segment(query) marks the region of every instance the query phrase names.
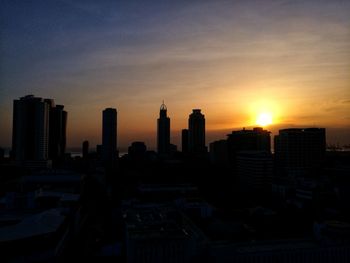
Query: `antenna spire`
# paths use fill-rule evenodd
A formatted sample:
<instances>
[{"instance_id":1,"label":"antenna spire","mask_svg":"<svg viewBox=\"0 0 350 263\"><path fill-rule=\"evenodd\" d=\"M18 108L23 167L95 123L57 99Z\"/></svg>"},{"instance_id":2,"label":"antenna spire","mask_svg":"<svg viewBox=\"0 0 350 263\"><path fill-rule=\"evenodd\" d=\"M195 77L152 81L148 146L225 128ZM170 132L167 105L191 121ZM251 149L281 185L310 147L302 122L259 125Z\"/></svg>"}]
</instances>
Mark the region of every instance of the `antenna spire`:
<instances>
[{"instance_id":1,"label":"antenna spire","mask_svg":"<svg viewBox=\"0 0 350 263\"><path fill-rule=\"evenodd\" d=\"M160 110L167 110L167 108L165 104L164 103L164 99L162 102L161 108L160 106Z\"/></svg>"}]
</instances>

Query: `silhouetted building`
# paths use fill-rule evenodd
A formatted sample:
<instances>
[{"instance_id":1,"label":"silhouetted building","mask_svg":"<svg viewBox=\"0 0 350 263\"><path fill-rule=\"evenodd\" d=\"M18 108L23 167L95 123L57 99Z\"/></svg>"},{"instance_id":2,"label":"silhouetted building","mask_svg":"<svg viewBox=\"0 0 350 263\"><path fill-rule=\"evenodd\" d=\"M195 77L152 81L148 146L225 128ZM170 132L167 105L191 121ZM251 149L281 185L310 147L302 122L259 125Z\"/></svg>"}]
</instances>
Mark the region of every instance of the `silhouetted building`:
<instances>
[{"instance_id":1,"label":"silhouetted building","mask_svg":"<svg viewBox=\"0 0 350 263\"><path fill-rule=\"evenodd\" d=\"M169 154L170 150L170 119L167 115L167 108L165 104L163 103L160 108L160 112L159 117L157 121L157 149L159 154Z\"/></svg>"},{"instance_id":2,"label":"silhouetted building","mask_svg":"<svg viewBox=\"0 0 350 263\"><path fill-rule=\"evenodd\" d=\"M188 139L189 145L188 149L190 153L204 153L208 150L206 150L205 141L205 118L200 109L193 109L193 112L190 114L189 119Z\"/></svg>"},{"instance_id":3,"label":"silhouetted building","mask_svg":"<svg viewBox=\"0 0 350 263\"><path fill-rule=\"evenodd\" d=\"M159 207L150 207L152 208L129 209L122 213L125 221L126 250L127 258L127 262L133 263L140 262L192 262L200 262L199 257L204 252L204 245L206 241L206 237L202 231L188 218L180 212L171 208Z\"/></svg>"},{"instance_id":4,"label":"silhouetted building","mask_svg":"<svg viewBox=\"0 0 350 263\"><path fill-rule=\"evenodd\" d=\"M14 157L17 164L32 166L48 166L49 130L49 122L50 104L43 99L32 95L28 95L17 100L14 100L13 111L13 123L12 146Z\"/></svg>"},{"instance_id":5,"label":"silhouetted building","mask_svg":"<svg viewBox=\"0 0 350 263\"><path fill-rule=\"evenodd\" d=\"M5 155L5 150L4 149L0 147L0 161L1 163L4 159Z\"/></svg>"},{"instance_id":6,"label":"silhouetted building","mask_svg":"<svg viewBox=\"0 0 350 263\"><path fill-rule=\"evenodd\" d=\"M284 129L279 131L279 135L276 135L274 139L275 145L275 155L276 161L281 173L292 176L302 176L315 171L321 168L325 156L326 146L326 132L324 128L307 128L303 129L299 128L293 128L291 129Z\"/></svg>"},{"instance_id":7,"label":"silhouetted building","mask_svg":"<svg viewBox=\"0 0 350 263\"><path fill-rule=\"evenodd\" d=\"M209 144L210 158L211 162L215 164L224 164L228 163L229 160L228 155L228 147L227 140L219 140L213 142Z\"/></svg>"},{"instance_id":8,"label":"silhouetted building","mask_svg":"<svg viewBox=\"0 0 350 263\"><path fill-rule=\"evenodd\" d=\"M50 99L46 99L44 100L50 104L49 127L49 159L55 160L59 159L63 159L65 154L66 144L66 138L67 116L67 112L63 110L65 106L61 105L55 105L54 100Z\"/></svg>"},{"instance_id":9,"label":"silhouetted building","mask_svg":"<svg viewBox=\"0 0 350 263\"><path fill-rule=\"evenodd\" d=\"M181 134L182 136L182 151L183 153L187 153L188 151L188 144L189 146L188 137L188 129L183 129Z\"/></svg>"},{"instance_id":10,"label":"silhouetted building","mask_svg":"<svg viewBox=\"0 0 350 263\"><path fill-rule=\"evenodd\" d=\"M269 152L271 151L270 132L260 127L257 127L252 130L245 129L237 131L232 131L232 133L227 135L228 136L227 140L230 156L232 153L236 153L240 151L264 151Z\"/></svg>"},{"instance_id":11,"label":"silhouetted building","mask_svg":"<svg viewBox=\"0 0 350 263\"><path fill-rule=\"evenodd\" d=\"M128 147L128 155L129 155L131 159L139 160L144 159L146 154L147 148L144 142L136 141L137 142L132 142L131 146Z\"/></svg>"},{"instance_id":12,"label":"silhouetted building","mask_svg":"<svg viewBox=\"0 0 350 263\"><path fill-rule=\"evenodd\" d=\"M96 145L96 151L97 159L101 160L102 158L102 145L98 144L100 145Z\"/></svg>"},{"instance_id":13,"label":"silhouetted building","mask_svg":"<svg viewBox=\"0 0 350 263\"><path fill-rule=\"evenodd\" d=\"M236 164L237 166L237 175L240 183L241 189L248 193L271 192L271 187L273 171L273 163L272 154L266 151L242 151L237 154Z\"/></svg>"},{"instance_id":14,"label":"silhouetted building","mask_svg":"<svg viewBox=\"0 0 350 263\"><path fill-rule=\"evenodd\" d=\"M103 112L103 129L102 134L102 157L103 161L112 161L116 160L117 154L117 110L113 108L106 108Z\"/></svg>"},{"instance_id":15,"label":"silhouetted building","mask_svg":"<svg viewBox=\"0 0 350 263\"><path fill-rule=\"evenodd\" d=\"M177 145L173 144L170 144L170 153L176 153L177 151Z\"/></svg>"},{"instance_id":16,"label":"silhouetted building","mask_svg":"<svg viewBox=\"0 0 350 263\"><path fill-rule=\"evenodd\" d=\"M82 155L85 160L88 156L89 152L89 141L85 140L82 145Z\"/></svg>"}]
</instances>

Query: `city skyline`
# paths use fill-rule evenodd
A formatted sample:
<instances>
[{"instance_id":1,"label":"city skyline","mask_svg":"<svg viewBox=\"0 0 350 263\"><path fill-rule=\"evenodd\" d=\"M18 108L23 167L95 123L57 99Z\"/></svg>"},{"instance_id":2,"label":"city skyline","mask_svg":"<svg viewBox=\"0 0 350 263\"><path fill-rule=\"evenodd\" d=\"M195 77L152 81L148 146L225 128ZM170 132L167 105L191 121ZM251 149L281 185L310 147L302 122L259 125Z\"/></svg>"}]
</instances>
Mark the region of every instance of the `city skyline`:
<instances>
[{"instance_id":1,"label":"city skyline","mask_svg":"<svg viewBox=\"0 0 350 263\"><path fill-rule=\"evenodd\" d=\"M258 117L255 124L253 125L242 127L236 127L231 129L227 129L216 131L211 131L204 128L205 137L210 137L205 139L205 146L209 147L210 143L226 138L229 134L227 133L239 132L241 128L246 129L252 128L256 129L265 128L272 134L272 137L277 136L281 130L286 129L295 129L314 128L318 128L317 126L313 125L298 126L292 125L270 124L262 125L258 122L260 121L259 116ZM171 135L169 140L174 140L175 145L179 147L182 145L183 147L183 142L184 138L182 133L184 129L188 131L189 126L186 126L181 130L172 130L169 126ZM140 140L140 137L130 141L126 141L125 144L116 147L116 149L122 152L126 152L131 143L135 141L145 141L150 150L157 150L157 144L153 145L154 144L148 145L147 142L150 142L146 139L144 140ZM115 108L107 108L102 110L103 115L100 121L104 124L105 121L104 118L105 112L109 110L114 112L115 118L117 113ZM100 133L101 140L93 144L92 149L99 145L103 144L103 124L101 127L101 135ZM163 102L160 109L160 113L161 115L164 111L166 116L167 108ZM187 125L189 125L189 120L191 119L191 115L195 112L199 112L200 114L201 109L194 108L187 121ZM24 99L33 97L44 100L40 97L37 97L33 95L25 95L19 98ZM67 148L71 149L76 148L80 148L79 144L71 146ZM158 137L158 133L156 129L155 134L151 135L146 133L146 136L153 136ZM117 121L115 124L117 126L115 132L116 134L121 131L117 128L119 125ZM118 136L116 135L116 139L115 143L119 145ZM53 99L45 99L45 101L53 101ZM56 105L63 109L64 105ZM331 137L327 131L327 138ZM332 145L328 139L327 144ZM166 117L169 121L172 118ZM272 150L274 145L272 140ZM154 142L157 143L157 137ZM69 128L69 124L65 124ZM159 122L159 117L156 121ZM84 139L80 142L83 143ZM178 149L182 149L182 147Z\"/></svg>"},{"instance_id":2,"label":"city skyline","mask_svg":"<svg viewBox=\"0 0 350 263\"><path fill-rule=\"evenodd\" d=\"M259 115L266 112L272 114L274 124L266 127L275 135L280 128L299 127L327 127L327 143L349 144L350 120L348 116L350 109L350 1L273 1L236 1L166 2L152 1L146 5L140 1L121 2L115 1L58 1L27 3L4 1L1 10L4 23L1 30L3 44L1 48L0 147L7 147L11 145L13 99L29 94L44 97L54 98L62 103L69 114L67 133L67 147L79 147L84 140L88 140L92 148L102 142L101 111L107 107L118 108L118 143L121 148L127 148L132 141L144 141L152 149L156 148L156 120L160 103L163 99L168 103L171 120L171 143L181 146L181 130L187 127L187 117L193 108L201 108L206 116L206 143L223 138L230 131L244 127L255 127Z\"/></svg>"}]
</instances>

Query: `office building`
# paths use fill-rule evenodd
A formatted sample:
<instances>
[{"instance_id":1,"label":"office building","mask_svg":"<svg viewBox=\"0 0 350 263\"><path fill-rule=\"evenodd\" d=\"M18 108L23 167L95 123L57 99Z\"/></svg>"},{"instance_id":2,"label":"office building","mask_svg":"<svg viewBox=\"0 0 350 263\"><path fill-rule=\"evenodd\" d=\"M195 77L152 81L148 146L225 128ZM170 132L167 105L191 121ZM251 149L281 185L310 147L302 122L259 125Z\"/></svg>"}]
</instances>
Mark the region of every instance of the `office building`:
<instances>
[{"instance_id":1,"label":"office building","mask_svg":"<svg viewBox=\"0 0 350 263\"><path fill-rule=\"evenodd\" d=\"M167 108L165 104L164 105L164 101L160 108L159 119L158 117L157 124L157 149L159 154L169 154L170 150L170 119L167 115Z\"/></svg>"},{"instance_id":2,"label":"office building","mask_svg":"<svg viewBox=\"0 0 350 263\"><path fill-rule=\"evenodd\" d=\"M132 143L128 148L128 155L129 155L131 159L140 160L145 158L147 150L147 147L145 143L144 142L136 141L137 142L132 142Z\"/></svg>"},{"instance_id":3,"label":"office building","mask_svg":"<svg viewBox=\"0 0 350 263\"><path fill-rule=\"evenodd\" d=\"M237 131L232 131L232 133L227 135L228 136L227 140L229 152L230 156L240 151L262 151L269 152L271 151L270 132L259 127L257 127L252 130L245 129Z\"/></svg>"},{"instance_id":4,"label":"office building","mask_svg":"<svg viewBox=\"0 0 350 263\"><path fill-rule=\"evenodd\" d=\"M13 120L12 149L16 163L19 165L38 166L48 166L49 148L49 124L50 104L43 99L32 95L26 95L28 96L22 97L18 100L14 100L13 109Z\"/></svg>"},{"instance_id":5,"label":"office building","mask_svg":"<svg viewBox=\"0 0 350 263\"><path fill-rule=\"evenodd\" d=\"M204 246L207 240L203 232L187 217L179 211L172 208L157 206L151 207L148 203L146 208L141 207L136 209L130 208L123 211L123 218L125 222L126 252L126 262L134 263L141 262L175 262L201 262L200 256L204 251Z\"/></svg>"},{"instance_id":6,"label":"office building","mask_svg":"<svg viewBox=\"0 0 350 263\"><path fill-rule=\"evenodd\" d=\"M63 159L65 154L66 146L66 137L67 117L67 113L64 109L64 105L55 105L54 100L50 99L45 99L46 102L50 104L49 119L49 159L56 160Z\"/></svg>"},{"instance_id":7,"label":"office building","mask_svg":"<svg viewBox=\"0 0 350 263\"><path fill-rule=\"evenodd\" d=\"M279 171L283 174L291 176L301 176L315 172L317 172L322 166L324 160L326 148L326 132L324 128L293 128L291 129L284 129L279 131L279 135L276 135L274 139L275 145L275 155L276 163L279 168Z\"/></svg>"},{"instance_id":8,"label":"office building","mask_svg":"<svg viewBox=\"0 0 350 263\"><path fill-rule=\"evenodd\" d=\"M102 157L103 161L107 161L108 162L116 160L117 156L117 110L114 108L107 108L103 111L102 144Z\"/></svg>"},{"instance_id":9,"label":"office building","mask_svg":"<svg viewBox=\"0 0 350 263\"><path fill-rule=\"evenodd\" d=\"M223 165L227 164L229 160L228 155L228 147L227 140L219 140L211 143L210 142L209 149L210 155L210 159L213 164L219 164Z\"/></svg>"},{"instance_id":10,"label":"office building","mask_svg":"<svg viewBox=\"0 0 350 263\"><path fill-rule=\"evenodd\" d=\"M88 156L89 152L89 141L85 140L82 145L82 155L85 160Z\"/></svg>"},{"instance_id":11,"label":"office building","mask_svg":"<svg viewBox=\"0 0 350 263\"><path fill-rule=\"evenodd\" d=\"M236 162L237 168L237 174L240 186L243 191L247 193L255 193L269 192L272 190L271 188L273 172L273 163L272 154L268 152L264 151L242 151L237 154Z\"/></svg>"},{"instance_id":12,"label":"office building","mask_svg":"<svg viewBox=\"0 0 350 263\"><path fill-rule=\"evenodd\" d=\"M188 129L183 129L181 135L182 135L181 139L182 137L182 152L184 153L188 153Z\"/></svg>"},{"instance_id":13,"label":"office building","mask_svg":"<svg viewBox=\"0 0 350 263\"><path fill-rule=\"evenodd\" d=\"M188 149L190 153L200 154L201 153L205 153L207 150L205 144L205 116L202 114L200 109L193 109L193 111L190 115L189 118L188 141L189 145Z\"/></svg>"}]
</instances>

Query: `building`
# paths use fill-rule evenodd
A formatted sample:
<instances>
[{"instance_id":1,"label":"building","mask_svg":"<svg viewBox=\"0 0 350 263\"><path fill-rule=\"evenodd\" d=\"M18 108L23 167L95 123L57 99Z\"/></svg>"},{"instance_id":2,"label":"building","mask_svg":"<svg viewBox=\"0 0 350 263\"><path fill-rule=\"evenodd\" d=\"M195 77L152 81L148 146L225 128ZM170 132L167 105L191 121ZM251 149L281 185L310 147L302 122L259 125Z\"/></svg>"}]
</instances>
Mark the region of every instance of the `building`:
<instances>
[{"instance_id":1,"label":"building","mask_svg":"<svg viewBox=\"0 0 350 263\"><path fill-rule=\"evenodd\" d=\"M275 144L275 155L276 163L280 173L289 176L302 176L317 172L321 168L324 161L326 149L326 132L324 128L295 128L291 129L284 129L279 131L279 135L275 136L274 140Z\"/></svg>"},{"instance_id":2,"label":"building","mask_svg":"<svg viewBox=\"0 0 350 263\"><path fill-rule=\"evenodd\" d=\"M114 108L106 108L103 112L102 143L102 160L108 162L116 160L117 156L117 110Z\"/></svg>"},{"instance_id":3,"label":"building","mask_svg":"<svg viewBox=\"0 0 350 263\"><path fill-rule=\"evenodd\" d=\"M194 225L192 221L179 211L172 208L157 206L145 206L144 207L132 208L123 211L123 218L125 222L126 250L127 262L200 262L200 256L203 252L207 241L205 236L199 228Z\"/></svg>"},{"instance_id":4,"label":"building","mask_svg":"<svg viewBox=\"0 0 350 263\"><path fill-rule=\"evenodd\" d=\"M140 141L135 141L137 142L132 142L132 143L128 148L128 153L129 157L133 160L141 160L145 159L147 150L147 147L145 143Z\"/></svg>"},{"instance_id":5,"label":"building","mask_svg":"<svg viewBox=\"0 0 350 263\"><path fill-rule=\"evenodd\" d=\"M22 97L18 100L14 100L13 109L13 120L12 149L16 163L19 165L31 166L35 167L40 166L44 167L48 165L49 149L49 124L50 104L43 99L32 95L29 95Z\"/></svg>"},{"instance_id":6,"label":"building","mask_svg":"<svg viewBox=\"0 0 350 263\"><path fill-rule=\"evenodd\" d=\"M193 109L193 111L189 116L189 122L188 127L189 125L188 134L188 149L190 153L200 154L202 153L206 153L207 150L205 144L205 116L202 114L200 109Z\"/></svg>"},{"instance_id":7,"label":"building","mask_svg":"<svg viewBox=\"0 0 350 263\"><path fill-rule=\"evenodd\" d=\"M228 163L229 160L228 155L228 147L227 140L219 140L211 143L210 142L209 149L210 155L210 159L213 164L219 164L223 165Z\"/></svg>"},{"instance_id":8,"label":"building","mask_svg":"<svg viewBox=\"0 0 350 263\"><path fill-rule=\"evenodd\" d=\"M231 262L240 263L250 262L250 263L273 262L295 262L302 263L317 262L321 263L344 262L348 262L350 255L350 246L348 242L340 243L329 242L321 244L313 239L308 238L300 239L292 238L294 239L264 240L260 240L245 242L217 242L212 244L208 250L207 260L214 263L218 262L223 263L227 263Z\"/></svg>"},{"instance_id":9,"label":"building","mask_svg":"<svg viewBox=\"0 0 350 263\"><path fill-rule=\"evenodd\" d=\"M89 141L85 140L82 145L82 156L84 159L88 158L89 150Z\"/></svg>"},{"instance_id":10,"label":"building","mask_svg":"<svg viewBox=\"0 0 350 263\"><path fill-rule=\"evenodd\" d=\"M49 122L49 159L54 160L63 159L65 154L66 146L66 137L67 117L67 113L64 109L64 105L55 105L53 100L45 99L50 105Z\"/></svg>"},{"instance_id":11,"label":"building","mask_svg":"<svg viewBox=\"0 0 350 263\"><path fill-rule=\"evenodd\" d=\"M270 132L260 127L257 127L252 130L248 130L244 128L238 131L232 131L232 133L227 135L228 136L227 140L230 157L236 153L240 151L262 151L269 152L271 151Z\"/></svg>"},{"instance_id":12,"label":"building","mask_svg":"<svg viewBox=\"0 0 350 263\"><path fill-rule=\"evenodd\" d=\"M237 174L240 185L242 190L247 193L264 193L273 191L271 187L272 182L273 170L273 161L272 154L268 152L264 151L242 151L237 154L236 162L237 168Z\"/></svg>"},{"instance_id":13,"label":"building","mask_svg":"<svg viewBox=\"0 0 350 263\"><path fill-rule=\"evenodd\" d=\"M183 129L181 135L182 135L181 139L182 137L182 152L184 153L188 153L188 129Z\"/></svg>"},{"instance_id":14,"label":"building","mask_svg":"<svg viewBox=\"0 0 350 263\"><path fill-rule=\"evenodd\" d=\"M170 119L167 115L167 108L166 106L163 101L163 103L160 108L159 118L157 120L157 150L159 154L169 154L170 150Z\"/></svg>"}]
</instances>

